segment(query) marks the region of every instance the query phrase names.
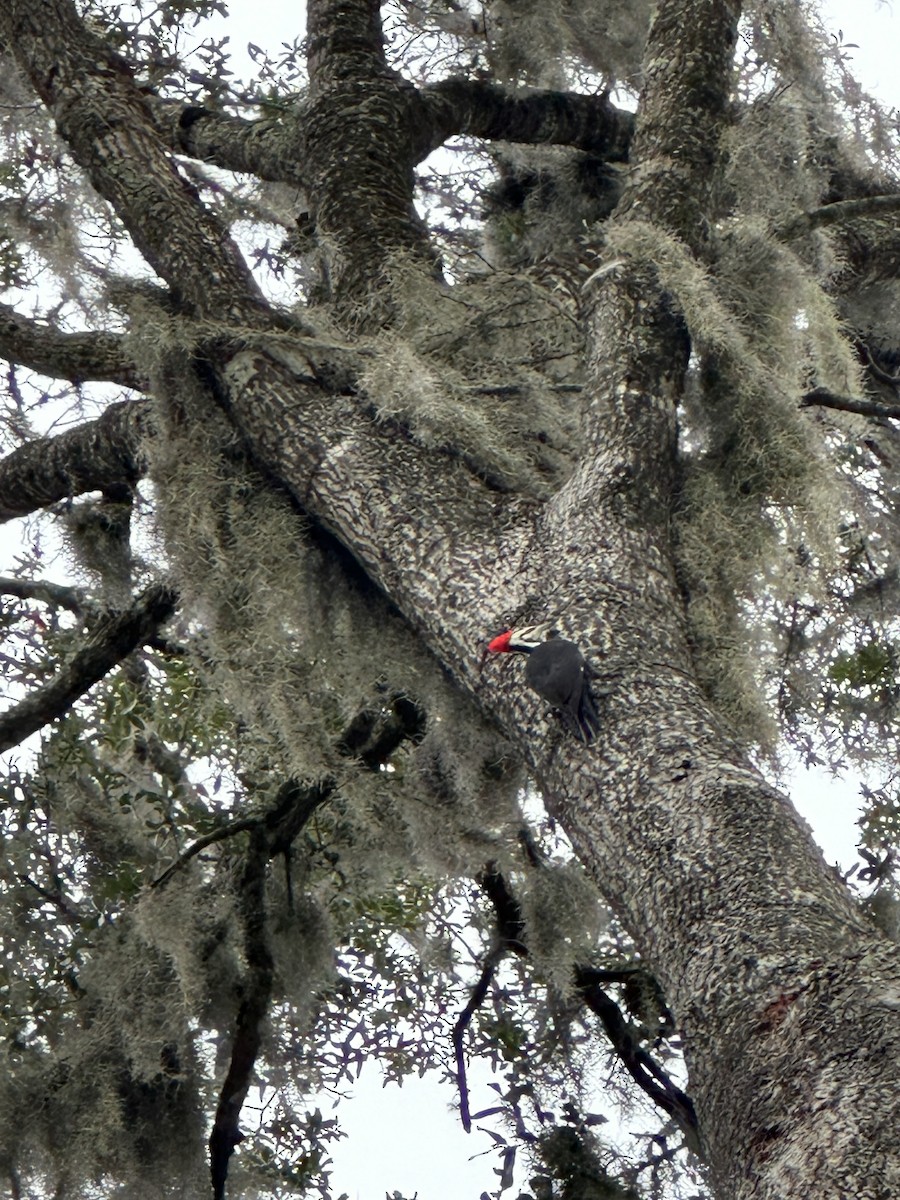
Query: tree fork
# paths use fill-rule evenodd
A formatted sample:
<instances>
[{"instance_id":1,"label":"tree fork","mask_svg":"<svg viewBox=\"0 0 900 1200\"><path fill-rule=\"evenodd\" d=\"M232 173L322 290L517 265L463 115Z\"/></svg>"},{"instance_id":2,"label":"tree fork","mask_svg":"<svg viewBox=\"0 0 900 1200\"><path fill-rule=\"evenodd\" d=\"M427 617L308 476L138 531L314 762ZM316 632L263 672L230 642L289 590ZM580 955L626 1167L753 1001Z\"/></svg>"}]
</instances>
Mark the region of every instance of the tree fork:
<instances>
[{"instance_id":1,"label":"tree fork","mask_svg":"<svg viewBox=\"0 0 900 1200\"><path fill-rule=\"evenodd\" d=\"M404 253L436 270L436 262L426 229L413 207L415 88L386 66L378 0L312 0L308 8L310 101L303 118L302 132L313 221L325 244L335 246L325 252L326 292L353 324L380 327L386 317L377 296L384 282L380 277L394 256Z\"/></svg>"}]
</instances>

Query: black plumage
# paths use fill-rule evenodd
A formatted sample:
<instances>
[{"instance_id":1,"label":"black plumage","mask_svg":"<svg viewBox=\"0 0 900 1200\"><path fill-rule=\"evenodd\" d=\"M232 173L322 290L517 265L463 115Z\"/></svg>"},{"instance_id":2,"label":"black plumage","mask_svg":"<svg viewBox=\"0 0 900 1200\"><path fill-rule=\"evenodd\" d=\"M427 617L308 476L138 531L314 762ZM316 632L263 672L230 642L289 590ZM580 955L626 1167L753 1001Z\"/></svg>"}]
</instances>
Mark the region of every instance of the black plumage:
<instances>
[{"instance_id":1,"label":"black plumage","mask_svg":"<svg viewBox=\"0 0 900 1200\"><path fill-rule=\"evenodd\" d=\"M591 671L578 646L552 633L548 639L529 651L525 671L526 683L558 711L568 731L588 745L599 730L599 711L590 687Z\"/></svg>"},{"instance_id":2,"label":"black plumage","mask_svg":"<svg viewBox=\"0 0 900 1200\"><path fill-rule=\"evenodd\" d=\"M548 623L508 630L494 638L487 647L489 653L521 653L527 656L525 675L527 684L555 709L569 732L586 744L590 744L598 731L600 722L596 699L591 688L593 672L576 644L560 636Z\"/></svg>"}]
</instances>

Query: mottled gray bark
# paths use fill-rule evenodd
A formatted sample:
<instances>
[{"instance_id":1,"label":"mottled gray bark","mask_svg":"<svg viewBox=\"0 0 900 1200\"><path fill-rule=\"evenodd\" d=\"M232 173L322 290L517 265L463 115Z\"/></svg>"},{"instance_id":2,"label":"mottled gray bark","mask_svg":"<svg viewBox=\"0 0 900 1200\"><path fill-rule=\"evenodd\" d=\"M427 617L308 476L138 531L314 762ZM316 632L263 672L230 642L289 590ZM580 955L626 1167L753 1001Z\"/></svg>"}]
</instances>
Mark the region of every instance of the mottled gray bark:
<instances>
[{"instance_id":1,"label":"mottled gray bark","mask_svg":"<svg viewBox=\"0 0 900 1200\"><path fill-rule=\"evenodd\" d=\"M323 292L352 325L377 327L386 319L375 282L398 252L430 264L434 261L427 233L413 206L413 168L415 163L411 85L386 65L379 4L374 0L311 0L307 10L309 52L310 96L303 120L303 145L313 219L320 236L324 278Z\"/></svg>"},{"instance_id":2,"label":"mottled gray bark","mask_svg":"<svg viewBox=\"0 0 900 1200\"><path fill-rule=\"evenodd\" d=\"M178 153L232 171L252 174L265 181L289 183L302 188L304 181L296 129L297 111L287 109L282 117L248 120L206 107L150 98L149 110L155 129L165 143Z\"/></svg>"},{"instance_id":3,"label":"mottled gray bark","mask_svg":"<svg viewBox=\"0 0 900 1200\"><path fill-rule=\"evenodd\" d=\"M28 514L40 508L88 491L106 491L132 485L143 475L147 464L141 444L152 426L152 406L148 400L112 403L98 419L54 437L35 438L0 460L0 522Z\"/></svg>"},{"instance_id":4,"label":"mottled gray bark","mask_svg":"<svg viewBox=\"0 0 900 1200\"><path fill-rule=\"evenodd\" d=\"M438 147L451 136L460 135L530 144L561 144L596 153L611 162L626 161L634 128L634 115L613 105L606 95L587 95L537 90L512 96L503 89L485 81L450 78L424 88L420 93L421 114L415 125L421 130L426 153Z\"/></svg>"},{"instance_id":5,"label":"mottled gray bark","mask_svg":"<svg viewBox=\"0 0 900 1200\"><path fill-rule=\"evenodd\" d=\"M67 379L75 383L90 381L107 381L138 389L146 386L124 346L122 335L102 331L64 332L19 314L10 305L0 304L0 355L9 362L24 366L48 377Z\"/></svg>"},{"instance_id":6,"label":"mottled gray bark","mask_svg":"<svg viewBox=\"0 0 900 1200\"><path fill-rule=\"evenodd\" d=\"M405 85L401 90L400 103L405 106L404 123L408 125L414 165L451 137L459 135L532 144L561 144L600 154L608 161L625 161L634 128L634 114L616 108L606 96L537 90L514 96L485 80L452 77L417 90ZM306 106L302 100L286 108L281 116L249 120L201 106L150 98L148 104L154 125L164 142L179 153L235 172L250 173L262 179L305 187L306 179L302 143Z\"/></svg>"}]
</instances>

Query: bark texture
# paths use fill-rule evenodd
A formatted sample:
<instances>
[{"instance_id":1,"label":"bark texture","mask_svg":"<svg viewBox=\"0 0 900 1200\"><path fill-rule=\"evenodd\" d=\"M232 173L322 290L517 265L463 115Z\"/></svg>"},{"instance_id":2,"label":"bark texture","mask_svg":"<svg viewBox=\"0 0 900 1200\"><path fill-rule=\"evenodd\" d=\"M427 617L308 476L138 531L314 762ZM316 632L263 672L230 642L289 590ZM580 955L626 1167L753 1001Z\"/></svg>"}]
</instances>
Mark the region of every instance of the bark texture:
<instances>
[{"instance_id":1,"label":"bark texture","mask_svg":"<svg viewBox=\"0 0 900 1200\"><path fill-rule=\"evenodd\" d=\"M124 347L121 335L101 332L69 333L60 331L21 316L10 305L0 304L0 353L8 362L22 365L39 373L80 383L87 381L109 381L133 388L139 388L145 385Z\"/></svg>"},{"instance_id":2,"label":"bark texture","mask_svg":"<svg viewBox=\"0 0 900 1200\"><path fill-rule=\"evenodd\" d=\"M133 485L147 469L143 441L153 427L149 402L127 401L110 405L98 419L54 437L32 439L0 462L0 521L26 515L37 509L88 491L107 491Z\"/></svg>"}]
</instances>

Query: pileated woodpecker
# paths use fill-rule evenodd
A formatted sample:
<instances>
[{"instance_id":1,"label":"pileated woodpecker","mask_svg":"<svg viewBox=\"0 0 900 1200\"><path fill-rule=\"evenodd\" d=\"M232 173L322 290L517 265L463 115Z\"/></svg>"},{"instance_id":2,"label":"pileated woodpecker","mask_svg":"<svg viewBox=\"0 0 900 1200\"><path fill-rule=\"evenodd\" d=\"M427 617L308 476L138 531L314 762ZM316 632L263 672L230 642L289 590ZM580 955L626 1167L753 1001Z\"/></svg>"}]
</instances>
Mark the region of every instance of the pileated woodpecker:
<instances>
[{"instance_id":1,"label":"pileated woodpecker","mask_svg":"<svg viewBox=\"0 0 900 1200\"><path fill-rule=\"evenodd\" d=\"M490 653L520 652L528 656L525 671L525 678L530 687L558 711L566 729L588 745L599 729L599 712L589 682L593 673L577 645L561 637L549 622L537 625L508 630L494 638L487 647Z\"/></svg>"}]
</instances>

